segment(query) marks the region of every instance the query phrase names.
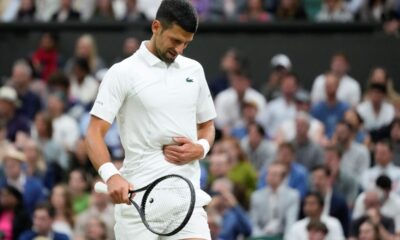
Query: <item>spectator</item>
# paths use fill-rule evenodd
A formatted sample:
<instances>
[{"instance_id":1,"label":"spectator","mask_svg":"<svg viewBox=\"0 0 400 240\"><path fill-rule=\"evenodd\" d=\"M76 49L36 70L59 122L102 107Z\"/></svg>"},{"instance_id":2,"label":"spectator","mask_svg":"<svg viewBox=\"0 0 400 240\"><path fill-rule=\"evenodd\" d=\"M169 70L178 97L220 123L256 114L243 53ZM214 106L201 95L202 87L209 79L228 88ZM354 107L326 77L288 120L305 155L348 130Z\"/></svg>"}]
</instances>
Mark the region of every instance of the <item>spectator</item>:
<instances>
[{"instance_id":1,"label":"spectator","mask_svg":"<svg viewBox=\"0 0 400 240\"><path fill-rule=\"evenodd\" d=\"M393 121L390 133L390 138L391 144L393 148L393 164L399 167L400 167L400 118L397 118Z\"/></svg>"},{"instance_id":2,"label":"spectator","mask_svg":"<svg viewBox=\"0 0 400 240\"><path fill-rule=\"evenodd\" d=\"M56 72L60 64L61 60L60 54L57 48L59 37L54 33L46 32L42 34L38 47L31 57L32 64L35 72L35 75L39 77L47 83L49 77L55 72Z\"/></svg>"},{"instance_id":3,"label":"spectator","mask_svg":"<svg viewBox=\"0 0 400 240\"><path fill-rule=\"evenodd\" d=\"M100 70L105 68L105 64L104 62L98 54L96 45L95 40L92 35L88 34L85 34L80 36L76 43L75 48L75 52L74 56L67 61L64 69L67 74L71 73L73 69L75 59L78 58L84 58L89 62L90 72L92 74L96 75L96 73Z\"/></svg>"},{"instance_id":4,"label":"spectator","mask_svg":"<svg viewBox=\"0 0 400 240\"><path fill-rule=\"evenodd\" d=\"M17 113L18 106L20 108L21 103L18 99L17 93L15 89L11 87L7 86L0 87L0 120L6 121L5 122L7 130L7 138L9 141L14 142L16 138L17 133L20 132L29 133L29 128L30 124L28 119L22 115Z\"/></svg>"},{"instance_id":5,"label":"spectator","mask_svg":"<svg viewBox=\"0 0 400 240\"><path fill-rule=\"evenodd\" d=\"M249 100L244 100L241 111L242 115L243 123L238 126L231 129L230 135L238 139L243 140L243 138L247 137L249 133L248 129L251 124L253 124L258 123L256 119L259 111L258 108L257 104L253 101ZM266 137L266 133L264 132L265 133L263 137Z\"/></svg>"},{"instance_id":6,"label":"spectator","mask_svg":"<svg viewBox=\"0 0 400 240\"><path fill-rule=\"evenodd\" d=\"M210 155L209 160L209 172L207 182L208 188L210 188L212 184L215 180L220 178L227 177L230 170L229 155L225 152L214 152Z\"/></svg>"},{"instance_id":7,"label":"spectator","mask_svg":"<svg viewBox=\"0 0 400 240\"><path fill-rule=\"evenodd\" d=\"M81 16L81 20L85 21L89 20L91 16L92 16L96 6L96 0L74 0L73 3L73 8L77 10L80 14Z\"/></svg>"},{"instance_id":8,"label":"spectator","mask_svg":"<svg viewBox=\"0 0 400 240\"><path fill-rule=\"evenodd\" d=\"M31 227L31 221L23 206L23 197L21 193L15 188L10 186L6 186L0 189L0 232L3 240L7 240L18 239L21 233Z\"/></svg>"},{"instance_id":9,"label":"spectator","mask_svg":"<svg viewBox=\"0 0 400 240\"><path fill-rule=\"evenodd\" d=\"M55 186L52 190L50 198L50 205L54 208L55 212L54 220L52 225L52 229L57 232L67 235L69 239L73 239L74 217L74 213L72 207L72 198L67 186L63 184L60 184Z\"/></svg>"},{"instance_id":10,"label":"spectator","mask_svg":"<svg viewBox=\"0 0 400 240\"><path fill-rule=\"evenodd\" d=\"M355 138L354 140L358 143L365 145L367 147L369 147L371 142L371 138L369 134L365 129L363 125L364 122L362 118L358 112L354 109L350 109L345 112L344 117L344 121L348 123L352 128L355 134Z\"/></svg>"},{"instance_id":11,"label":"spectator","mask_svg":"<svg viewBox=\"0 0 400 240\"><path fill-rule=\"evenodd\" d=\"M16 18L15 20L21 22L30 22L36 20L36 8L34 0L21 0L20 3L19 9L17 13Z\"/></svg>"},{"instance_id":12,"label":"spectator","mask_svg":"<svg viewBox=\"0 0 400 240\"><path fill-rule=\"evenodd\" d=\"M381 176L377 178L376 182L377 192L379 197L379 201L381 206L380 209L380 213L385 216L393 219L395 224L395 231L398 236L400 233L400 198L397 193L392 191L392 182L389 177L385 175L381 175ZM353 220L367 214L367 209L370 202L369 197L375 197L366 194L371 191L369 189L368 191L360 194L356 199L352 217Z\"/></svg>"},{"instance_id":13,"label":"spectator","mask_svg":"<svg viewBox=\"0 0 400 240\"><path fill-rule=\"evenodd\" d=\"M134 37L128 37L124 39L122 51L122 55L118 56L115 60L114 63L119 62L131 56L136 52L140 45L140 43L138 39ZM98 80L102 80L100 77Z\"/></svg>"},{"instance_id":14,"label":"spectator","mask_svg":"<svg viewBox=\"0 0 400 240\"><path fill-rule=\"evenodd\" d=\"M354 17L351 12L347 9L345 3L341 0L324 0L321 10L317 13L316 17L316 21L321 22L338 22L343 23L348 22L352 22Z\"/></svg>"},{"instance_id":15,"label":"spectator","mask_svg":"<svg viewBox=\"0 0 400 240\"><path fill-rule=\"evenodd\" d=\"M371 221L370 220L368 221L369 220L365 221L360 225L359 230L358 239L361 240L374 240L387 239L385 238L381 238L379 227Z\"/></svg>"},{"instance_id":16,"label":"spectator","mask_svg":"<svg viewBox=\"0 0 400 240\"><path fill-rule=\"evenodd\" d=\"M53 14L51 18L52 21L59 22L79 21L81 16L80 17L80 13L73 8L72 4L72 0L61 0L61 5L58 11Z\"/></svg>"},{"instance_id":17,"label":"spectator","mask_svg":"<svg viewBox=\"0 0 400 240\"><path fill-rule=\"evenodd\" d=\"M265 139L265 132L262 126L256 123L252 123L248 125L248 136L244 138L241 142L241 147L248 157L250 162L256 170L262 169L264 167L270 165L275 158L276 148L275 144Z\"/></svg>"},{"instance_id":18,"label":"spectator","mask_svg":"<svg viewBox=\"0 0 400 240\"><path fill-rule=\"evenodd\" d=\"M395 225L393 219L385 216L380 213L381 203L380 205L381 198L380 200L380 195L378 191L374 190L375 191L368 191L365 193L365 197L364 201L365 211L364 215L352 221L350 235L350 239L354 239L359 235L360 231L360 227L365 221L369 221L373 222L375 226L379 229L378 232L383 232L381 233L387 237L382 239L388 239L388 237L394 238L392 236L395 232Z\"/></svg>"},{"instance_id":19,"label":"spectator","mask_svg":"<svg viewBox=\"0 0 400 240\"><path fill-rule=\"evenodd\" d=\"M331 73L337 77L339 83L337 91L337 99L346 103L351 106L356 106L360 102L361 96L361 91L359 83L354 79L348 75L348 73L350 66L347 56L342 53L335 53L332 57L330 69ZM315 103L327 99L326 91L324 91L326 79L329 75L323 74L317 77L314 81L312 88L311 94L312 102ZM327 0L330 1L341 1L339 0Z\"/></svg>"},{"instance_id":20,"label":"spectator","mask_svg":"<svg viewBox=\"0 0 400 240\"><path fill-rule=\"evenodd\" d=\"M333 145L325 147L325 166L329 169L330 173L330 177L329 181L332 183L333 191L340 193L345 197L348 207L352 209L355 200L359 191L359 186L358 182L356 178L349 174L349 169L345 169L341 168L341 164L342 152L338 146Z\"/></svg>"},{"instance_id":21,"label":"spectator","mask_svg":"<svg viewBox=\"0 0 400 240\"><path fill-rule=\"evenodd\" d=\"M33 240L39 237L43 237L47 239L50 235L52 240L69 240L68 236L66 235L52 230L52 226L55 218L55 212L54 208L47 204L41 204L36 206L34 212L33 221L33 225L32 229L24 232L22 234L19 238L19 240Z\"/></svg>"},{"instance_id":22,"label":"spectator","mask_svg":"<svg viewBox=\"0 0 400 240\"><path fill-rule=\"evenodd\" d=\"M137 8L137 0L125 0L126 2L126 6L127 10L124 17L123 18L124 21L134 22L139 21L146 21L147 19L146 15Z\"/></svg>"},{"instance_id":23,"label":"spectator","mask_svg":"<svg viewBox=\"0 0 400 240\"><path fill-rule=\"evenodd\" d=\"M116 19L115 14L113 8L112 1L110 0L98 0L97 2L96 0L96 5L94 14L91 18L90 20L93 21L100 22L115 21Z\"/></svg>"},{"instance_id":24,"label":"spectator","mask_svg":"<svg viewBox=\"0 0 400 240\"><path fill-rule=\"evenodd\" d=\"M282 77L280 89L281 89L281 96L271 101L266 109L263 114L258 115L259 119L258 120L262 123L264 128L267 132L270 137L274 139L279 126L283 121L290 119L294 119L296 114L295 101L294 97L296 92L298 88L298 79L296 75L292 73L287 73Z\"/></svg>"},{"instance_id":25,"label":"spectator","mask_svg":"<svg viewBox=\"0 0 400 240\"><path fill-rule=\"evenodd\" d=\"M290 21L307 20L307 17L306 13L303 8L302 3L298 0L281 0L283 1L279 1L279 5L276 12L275 16L276 20L281 21Z\"/></svg>"},{"instance_id":26,"label":"spectator","mask_svg":"<svg viewBox=\"0 0 400 240\"><path fill-rule=\"evenodd\" d=\"M32 70L28 64L28 63L22 60L20 60L15 62L13 68L11 77L9 81L10 86L11 86L16 90L18 97L19 101L21 105L17 110L17 114L29 119L29 120L33 120L36 113L42 109L42 103L40 97L35 93L31 90L32 82Z\"/></svg>"},{"instance_id":27,"label":"spectator","mask_svg":"<svg viewBox=\"0 0 400 240\"><path fill-rule=\"evenodd\" d=\"M325 240L344 240L343 231L339 221L337 219L323 214L324 203L324 199L319 193L311 192L305 197L303 209L306 217L300 220L293 224L289 231L289 233L285 236L285 240L308 240L307 227L310 221L314 221L315 220L323 222L326 226L328 230L328 233Z\"/></svg>"},{"instance_id":28,"label":"spectator","mask_svg":"<svg viewBox=\"0 0 400 240\"><path fill-rule=\"evenodd\" d=\"M0 187L5 187L3 186L9 185L15 188L23 194L23 200L24 208L30 215L33 213L34 207L36 204L44 199L44 189L39 179L35 178L36 177L27 176L25 172L23 172L23 164L26 162L26 158L24 154L13 147L7 149L3 162L4 176L0 180Z\"/></svg>"},{"instance_id":29,"label":"spectator","mask_svg":"<svg viewBox=\"0 0 400 240\"><path fill-rule=\"evenodd\" d=\"M336 125L339 121L343 119L345 113L349 107L346 103L342 101L337 98L337 93L339 85L339 79L332 73L327 73L324 77L324 84L326 95L326 99L319 102L314 105L311 110L311 115L322 122L325 127L325 134L328 139L332 138L334 132L336 127Z\"/></svg>"},{"instance_id":30,"label":"spectator","mask_svg":"<svg viewBox=\"0 0 400 240\"><path fill-rule=\"evenodd\" d=\"M68 151L72 151L79 137L79 129L77 123L73 118L68 115L64 113L65 108L66 96L64 96L62 92L54 92L49 95L47 103L48 103L48 111L52 119L53 127L53 138L56 142L64 147Z\"/></svg>"},{"instance_id":31,"label":"spectator","mask_svg":"<svg viewBox=\"0 0 400 240\"><path fill-rule=\"evenodd\" d=\"M326 225L322 222L317 220L310 220L310 221L307 226L307 229L309 240L325 240L328 233L328 229Z\"/></svg>"},{"instance_id":32,"label":"spectator","mask_svg":"<svg viewBox=\"0 0 400 240\"><path fill-rule=\"evenodd\" d=\"M252 236L257 237L264 236L272 236L283 235L293 224L296 221L299 209L300 197L298 192L285 186L284 182L287 172L286 167L280 163L273 163L267 168L268 174L266 180L269 186L258 190L252 194L251 203L250 214L253 224L253 231Z\"/></svg>"},{"instance_id":33,"label":"spectator","mask_svg":"<svg viewBox=\"0 0 400 240\"><path fill-rule=\"evenodd\" d=\"M389 18L393 13L394 8L396 4L392 1L385 1L371 0L367 0L369 1L364 1L360 12L360 20L366 22L382 22L385 20L389 19Z\"/></svg>"},{"instance_id":34,"label":"spectator","mask_svg":"<svg viewBox=\"0 0 400 240\"><path fill-rule=\"evenodd\" d=\"M294 146L290 143L283 143L279 145L277 152L277 159L276 161L285 165L288 170L287 178L285 180L289 187L295 189L299 192L302 200L306 194L308 190L308 172L306 168L300 164L295 162L295 150ZM263 168L260 173L259 176L258 188L264 187L266 184L265 180L267 176L266 168Z\"/></svg>"},{"instance_id":35,"label":"spectator","mask_svg":"<svg viewBox=\"0 0 400 240\"><path fill-rule=\"evenodd\" d=\"M73 150L72 154L70 154L69 171L73 171L75 169L80 169L84 170L85 173L92 177L93 177L99 174L97 172L91 163L89 159L85 142L83 138L79 138L76 143Z\"/></svg>"},{"instance_id":36,"label":"spectator","mask_svg":"<svg viewBox=\"0 0 400 240\"><path fill-rule=\"evenodd\" d=\"M393 81L390 77L388 72L385 68L381 67L376 67L371 70L368 81L367 89L369 89L369 85L375 83L382 84L386 86L387 98L390 102L394 104L395 101L400 97L399 93L396 92L393 85Z\"/></svg>"},{"instance_id":37,"label":"spectator","mask_svg":"<svg viewBox=\"0 0 400 240\"><path fill-rule=\"evenodd\" d=\"M370 154L366 146L356 142L354 138L356 133L349 123L341 121L337 125L333 143L334 141L341 148L343 152L341 160L341 168L352 173L356 176L361 176L367 171L371 164Z\"/></svg>"},{"instance_id":38,"label":"spectator","mask_svg":"<svg viewBox=\"0 0 400 240\"><path fill-rule=\"evenodd\" d=\"M68 187L70 192L72 195L72 203L74 214L79 214L83 212L87 209L89 208L89 200L90 196L87 191L89 185L86 173L82 170L80 169L76 169L72 171L71 171L69 175Z\"/></svg>"},{"instance_id":39,"label":"spectator","mask_svg":"<svg viewBox=\"0 0 400 240\"><path fill-rule=\"evenodd\" d=\"M11 0L7 1L1 1L0 4L2 5L0 5L3 9L2 14L0 20L3 22L9 22L14 21L17 15L18 11L19 8L21 4L21 0Z\"/></svg>"},{"instance_id":40,"label":"spectator","mask_svg":"<svg viewBox=\"0 0 400 240\"><path fill-rule=\"evenodd\" d=\"M43 22L47 22L51 20L52 15L58 10L61 4L61 0L33 0L35 1L36 11L36 17L37 21Z\"/></svg>"},{"instance_id":41,"label":"spectator","mask_svg":"<svg viewBox=\"0 0 400 240\"><path fill-rule=\"evenodd\" d=\"M324 199L325 204L323 210L323 214L331 216L339 220L341 224L345 236L348 236L349 226L349 210L346 202L344 198L340 193L333 190L332 185L330 181L331 174L328 167L321 166L317 166L312 170L311 181L311 189L319 193Z\"/></svg>"},{"instance_id":42,"label":"spectator","mask_svg":"<svg viewBox=\"0 0 400 240\"><path fill-rule=\"evenodd\" d=\"M357 106L357 110L364 122L365 129L368 131L375 131L380 129L390 124L395 116L395 110L394 106L390 103L386 101L387 89L385 85L378 83L374 83L369 85L368 94L368 99L363 102Z\"/></svg>"},{"instance_id":43,"label":"spectator","mask_svg":"<svg viewBox=\"0 0 400 240\"><path fill-rule=\"evenodd\" d=\"M320 145L311 140L308 135L310 127L311 121L310 116L306 113L302 112L298 112L295 120L296 124L296 136L294 140L294 144L296 149L296 162L301 164L309 170L310 170L314 167L323 163L323 150Z\"/></svg>"},{"instance_id":44,"label":"spectator","mask_svg":"<svg viewBox=\"0 0 400 240\"><path fill-rule=\"evenodd\" d=\"M244 10L239 16L239 21L244 22L269 22L272 20L272 16L266 11L264 9L262 0L246 0L246 5Z\"/></svg>"},{"instance_id":45,"label":"spectator","mask_svg":"<svg viewBox=\"0 0 400 240\"><path fill-rule=\"evenodd\" d=\"M110 239L108 236L106 229L106 224L100 219L95 217L91 217L86 223L85 221L85 233L82 239L78 237L77 240L106 240Z\"/></svg>"},{"instance_id":46,"label":"spectator","mask_svg":"<svg viewBox=\"0 0 400 240\"><path fill-rule=\"evenodd\" d=\"M211 2L209 20L214 21L229 21L236 20L238 17L240 9L245 5L245 0L239 0L235 1L229 0L215 0Z\"/></svg>"},{"instance_id":47,"label":"spectator","mask_svg":"<svg viewBox=\"0 0 400 240\"><path fill-rule=\"evenodd\" d=\"M375 160L375 166L372 167L365 171L361 177L361 183L364 190L372 189L375 185L375 183L378 177L383 174L387 175L393 183L393 191L400 193L400 167L395 166L392 162L393 158L393 149L389 142L385 141L381 141L376 143L374 156Z\"/></svg>"},{"instance_id":48,"label":"spectator","mask_svg":"<svg viewBox=\"0 0 400 240\"><path fill-rule=\"evenodd\" d=\"M271 59L270 63L272 68L267 80L263 85L260 90L268 102L269 101L278 97L280 93L280 89L282 78L285 74L286 75L290 70L291 72L292 64L288 56L284 54L275 54Z\"/></svg>"},{"instance_id":49,"label":"spectator","mask_svg":"<svg viewBox=\"0 0 400 240\"><path fill-rule=\"evenodd\" d=\"M69 94L70 82L68 78L64 73L60 71L56 71L56 72L52 74L49 78L47 85L48 92L50 93L57 92L61 92L66 96L70 95ZM44 102L47 102L47 95L49 94L46 94L46 98L44 98ZM66 102L66 104L69 104L69 102Z\"/></svg>"},{"instance_id":50,"label":"spectator","mask_svg":"<svg viewBox=\"0 0 400 240\"><path fill-rule=\"evenodd\" d=\"M256 103L260 112L263 110L266 104L264 97L260 93L254 89L250 87L251 81L248 73L242 71L240 72L231 73L229 77L230 81L231 87L221 92L216 96L215 103L216 110L218 115L215 121L216 126L218 129L222 129L226 128L230 129L239 126L243 126L243 119L240 112L241 107L243 103L248 101L252 101Z\"/></svg>"},{"instance_id":51,"label":"spectator","mask_svg":"<svg viewBox=\"0 0 400 240\"><path fill-rule=\"evenodd\" d=\"M85 108L95 100L97 93L99 85L98 81L94 77L90 75L90 69L89 64L87 60L83 58L77 58L74 63L73 74L70 79L70 99L77 104L82 106Z\"/></svg>"},{"instance_id":52,"label":"spectator","mask_svg":"<svg viewBox=\"0 0 400 240\"><path fill-rule=\"evenodd\" d=\"M220 230L219 234L218 239L236 239L240 236L247 237L251 235L251 224L250 220L247 216L245 211L240 206L236 198L233 194L233 186L232 182L225 178L223 178L215 181L212 186L211 189L215 195L207 207L210 211L215 211L222 217Z\"/></svg>"}]
</instances>

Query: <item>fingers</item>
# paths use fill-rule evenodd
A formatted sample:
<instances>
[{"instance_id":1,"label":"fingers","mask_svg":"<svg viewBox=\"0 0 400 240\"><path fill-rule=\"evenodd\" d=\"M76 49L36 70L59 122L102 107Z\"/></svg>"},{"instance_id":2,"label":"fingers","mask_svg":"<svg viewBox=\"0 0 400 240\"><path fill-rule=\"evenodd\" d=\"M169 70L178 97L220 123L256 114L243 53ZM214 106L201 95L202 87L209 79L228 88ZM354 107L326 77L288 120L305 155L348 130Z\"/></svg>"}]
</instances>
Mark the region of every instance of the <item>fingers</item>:
<instances>
[{"instance_id":1,"label":"fingers","mask_svg":"<svg viewBox=\"0 0 400 240\"><path fill-rule=\"evenodd\" d=\"M116 174L111 177L107 182L107 186L109 191L109 195L111 199L114 204L118 204L123 203L130 204L129 195L130 197L129 190L132 189L133 191L133 186L122 177L120 175Z\"/></svg>"}]
</instances>

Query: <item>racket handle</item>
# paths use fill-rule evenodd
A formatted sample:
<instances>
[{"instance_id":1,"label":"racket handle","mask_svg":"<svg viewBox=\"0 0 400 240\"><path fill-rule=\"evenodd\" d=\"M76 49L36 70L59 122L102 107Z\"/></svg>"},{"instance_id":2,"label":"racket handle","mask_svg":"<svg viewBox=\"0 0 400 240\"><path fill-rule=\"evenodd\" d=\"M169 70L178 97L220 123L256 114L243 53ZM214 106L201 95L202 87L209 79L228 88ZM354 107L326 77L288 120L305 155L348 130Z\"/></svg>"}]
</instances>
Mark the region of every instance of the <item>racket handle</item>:
<instances>
[{"instance_id":1,"label":"racket handle","mask_svg":"<svg viewBox=\"0 0 400 240\"><path fill-rule=\"evenodd\" d=\"M96 185L95 183L94 188L95 192L100 193L108 193L107 185L105 183L101 182L96 182Z\"/></svg>"}]
</instances>

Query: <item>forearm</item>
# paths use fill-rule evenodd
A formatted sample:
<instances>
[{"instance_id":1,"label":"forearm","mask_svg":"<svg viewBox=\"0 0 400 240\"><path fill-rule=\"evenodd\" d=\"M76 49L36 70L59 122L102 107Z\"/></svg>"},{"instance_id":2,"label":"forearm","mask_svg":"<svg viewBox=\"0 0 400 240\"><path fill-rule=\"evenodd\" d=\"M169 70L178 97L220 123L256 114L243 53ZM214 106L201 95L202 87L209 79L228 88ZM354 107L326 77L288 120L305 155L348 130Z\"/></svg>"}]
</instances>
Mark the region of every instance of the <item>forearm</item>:
<instances>
[{"instance_id":1,"label":"forearm","mask_svg":"<svg viewBox=\"0 0 400 240\"><path fill-rule=\"evenodd\" d=\"M107 147L104 141L102 136L98 133L89 131L86 138L86 144L89 158L92 164L96 170L98 170L100 166L106 163L111 161L110 155L107 149Z\"/></svg>"},{"instance_id":2,"label":"forearm","mask_svg":"<svg viewBox=\"0 0 400 240\"><path fill-rule=\"evenodd\" d=\"M210 145L211 146L213 145L215 137L215 128L213 120L211 120L200 124L198 124L197 131L198 139L206 139Z\"/></svg>"}]
</instances>

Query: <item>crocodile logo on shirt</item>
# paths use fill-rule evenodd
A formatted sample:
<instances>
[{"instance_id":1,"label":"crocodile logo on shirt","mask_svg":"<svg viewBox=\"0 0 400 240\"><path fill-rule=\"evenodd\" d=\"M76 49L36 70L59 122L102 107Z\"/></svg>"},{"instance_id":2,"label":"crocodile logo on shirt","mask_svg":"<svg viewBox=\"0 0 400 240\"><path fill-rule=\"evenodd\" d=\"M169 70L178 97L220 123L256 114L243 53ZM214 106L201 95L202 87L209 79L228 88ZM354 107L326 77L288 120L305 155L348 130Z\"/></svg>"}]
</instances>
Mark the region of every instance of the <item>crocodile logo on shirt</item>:
<instances>
[{"instance_id":1,"label":"crocodile logo on shirt","mask_svg":"<svg viewBox=\"0 0 400 240\"><path fill-rule=\"evenodd\" d=\"M193 82L193 79L192 79L188 77L186 78L186 82Z\"/></svg>"}]
</instances>

